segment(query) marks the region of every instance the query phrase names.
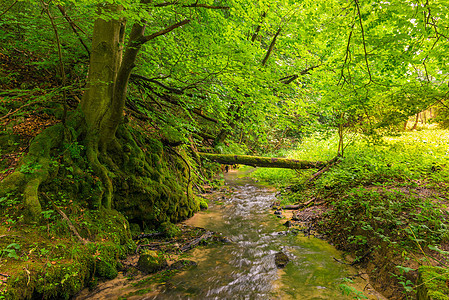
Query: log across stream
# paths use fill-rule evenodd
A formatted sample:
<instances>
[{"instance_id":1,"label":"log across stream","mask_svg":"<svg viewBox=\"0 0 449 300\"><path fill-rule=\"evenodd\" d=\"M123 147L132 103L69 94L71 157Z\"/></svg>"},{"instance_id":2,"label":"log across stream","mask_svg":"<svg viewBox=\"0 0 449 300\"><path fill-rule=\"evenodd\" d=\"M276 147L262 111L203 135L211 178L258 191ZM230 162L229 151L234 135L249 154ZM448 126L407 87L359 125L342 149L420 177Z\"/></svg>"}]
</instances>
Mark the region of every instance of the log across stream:
<instances>
[{"instance_id":1,"label":"log across stream","mask_svg":"<svg viewBox=\"0 0 449 300\"><path fill-rule=\"evenodd\" d=\"M367 282L359 277L359 271L337 262L334 258L341 259L341 254L326 242L312 237L306 237L300 234L289 233L287 228L282 225L283 221L273 215L270 206L275 199L275 191L257 185L249 179L243 178L236 172L231 172L226 175L227 184L232 193L219 195L210 205L209 210L197 214L185 223L194 226L203 227L209 230L222 233L234 242L227 244L211 245L194 249L191 259L197 261L197 267L181 273L170 279L170 284L159 294L148 299L333 299L354 299L357 293L362 293L369 299L384 299L367 285ZM275 265L275 257L278 252L284 252L290 260L284 268L280 269ZM354 291L348 295L343 295L341 290ZM355 282L349 284L350 279Z\"/></svg>"}]
</instances>

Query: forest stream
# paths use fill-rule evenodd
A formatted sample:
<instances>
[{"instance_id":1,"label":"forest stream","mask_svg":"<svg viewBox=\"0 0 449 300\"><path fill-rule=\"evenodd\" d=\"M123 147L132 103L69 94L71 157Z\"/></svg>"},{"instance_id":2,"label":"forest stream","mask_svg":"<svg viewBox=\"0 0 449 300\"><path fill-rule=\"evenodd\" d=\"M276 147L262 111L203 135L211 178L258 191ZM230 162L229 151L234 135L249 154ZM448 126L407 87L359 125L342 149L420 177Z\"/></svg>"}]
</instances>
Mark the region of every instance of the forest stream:
<instances>
[{"instance_id":1,"label":"forest stream","mask_svg":"<svg viewBox=\"0 0 449 300\"><path fill-rule=\"evenodd\" d=\"M371 287L364 272L343 264L342 254L326 242L312 236L305 236L282 225L287 220L276 217L270 207L275 200L276 191L271 188L258 184L248 177L243 177L241 173L233 171L226 174L225 177L228 193L214 193L214 199L209 202L209 209L198 213L184 223L189 226L200 227L212 231L221 233L232 241L231 243L214 243L194 249L191 253L189 259L197 262L197 266L177 274L159 288L144 295L134 296L126 299L385 299ZM106 292L77 299L99 299L103 296L119 296L121 292L115 293L110 289L123 289L123 284L114 284L112 280L107 286L98 289ZM289 261L284 268L278 268L274 258L279 251L288 255Z\"/></svg>"},{"instance_id":2,"label":"forest stream","mask_svg":"<svg viewBox=\"0 0 449 300\"><path fill-rule=\"evenodd\" d=\"M194 249L193 256L198 263L197 267L177 275L170 280L170 287L152 299L333 299L355 299L355 291L346 297L342 293L341 284L347 284L347 279L352 278L353 283L346 285L363 292L368 299L384 299L370 287L366 281L357 276L360 272L336 261L334 258L341 259L341 254L335 248L324 241L313 237L305 237L302 233L296 234L290 232L282 224L286 221L273 216L270 206L275 200L275 190L259 185L247 177L242 177L239 172L229 172L225 177L227 184L233 192L230 197L222 196L211 202L208 210L197 214L184 223L192 226L203 227L209 230L221 233L232 240L231 244ZM278 269L275 263L275 256L281 250L291 261L282 269Z\"/></svg>"}]
</instances>

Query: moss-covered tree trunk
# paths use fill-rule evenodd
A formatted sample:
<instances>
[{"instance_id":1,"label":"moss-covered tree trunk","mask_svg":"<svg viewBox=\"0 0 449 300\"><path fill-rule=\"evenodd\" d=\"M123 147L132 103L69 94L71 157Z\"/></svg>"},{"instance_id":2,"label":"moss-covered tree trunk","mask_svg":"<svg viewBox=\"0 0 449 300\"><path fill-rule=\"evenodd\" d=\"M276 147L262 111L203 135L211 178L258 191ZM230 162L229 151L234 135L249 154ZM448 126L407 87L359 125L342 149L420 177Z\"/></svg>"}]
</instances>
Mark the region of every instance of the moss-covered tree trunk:
<instances>
[{"instance_id":1,"label":"moss-covered tree trunk","mask_svg":"<svg viewBox=\"0 0 449 300\"><path fill-rule=\"evenodd\" d=\"M86 125L86 152L88 160L94 171L98 174L102 181L104 186L103 205L108 208L111 208L112 194L112 182L108 174L108 169L99 161L106 158L109 145L114 142L116 129L120 123L122 110L119 114L114 109L121 104L115 102L125 100L114 97L116 86L116 81L122 58L122 47L124 31L124 24L121 20L113 19L107 21L99 18L95 21L93 35L91 55L88 79L88 87L82 99L81 108L84 114ZM110 6L109 10L116 13L120 11L120 7L116 6Z\"/></svg>"},{"instance_id":2,"label":"moss-covered tree trunk","mask_svg":"<svg viewBox=\"0 0 449 300\"><path fill-rule=\"evenodd\" d=\"M223 154L197 153L202 157L223 164L241 164L256 167L284 168L295 169L302 169L321 168L325 166L326 162L315 161L315 162L292 159L278 158L263 157L243 155Z\"/></svg>"},{"instance_id":3,"label":"moss-covered tree trunk","mask_svg":"<svg viewBox=\"0 0 449 300\"><path fill-rule=\"evenodd\" d=\"M82 130L78 130L76 138L80 136L85 140L79 141L86 146L86 154L89 165L102 182L102 194L91 205L95 207L103 206L110 209L112 205L113 189L111 173L120 171L120 158L126 159L121 146L116 137L117 129L122 122L129 78L139 52L143 44L190 22L185 20L150 35L145 35L145 22L136 22L132 27L128 41L124 48L125 22L120 16L123 9L120 5L101 6L104 18L100 16L95 22L94 26L87 87L80 104L82 118L74 117L77 125L57 125L46 130L34 140L27 157L23 159L24 168L19 169L0 183L0 197L15 190L23 192L26 221L36 221L40 218L41 208L39 201L38 192L39 185L46 180L49 174L50 153L51 149L60 147L64 137L68 139L72 138L69 128L83 124ZM142 0L142 5L149 2Z\"/></svg>"},{"instance_id":4,"label":"moss-covered tree trunk","mask_svg":"<svg viewBox=\"0 0 449 300\"><path fill-rule=\"evenodd\" d=\"M95 22L92 45L91 58L88 79L88 88L81 102L81 108L84 113L87 127L86 141L88 162L101 179L104 187L104 192L101 203L96 203L97 206L102 205L107 208L111 208L113 192L112 180L108 174L108 167L113 171L119 169L109 157L108 152L122 153L121 146L117 141L115 135L118 127L122 121L129 79L138 54L143 44L180 26L187 24L189 20L182 21L158 32L145 36L145 23L134 23L129 36L129 40L123 52L122 49L125 25L123 20L119 19L104 20L100 18ZM122 8L116 5L110 5L109 10L114 14L118 14Z\"/></svg>"}]
</instances>

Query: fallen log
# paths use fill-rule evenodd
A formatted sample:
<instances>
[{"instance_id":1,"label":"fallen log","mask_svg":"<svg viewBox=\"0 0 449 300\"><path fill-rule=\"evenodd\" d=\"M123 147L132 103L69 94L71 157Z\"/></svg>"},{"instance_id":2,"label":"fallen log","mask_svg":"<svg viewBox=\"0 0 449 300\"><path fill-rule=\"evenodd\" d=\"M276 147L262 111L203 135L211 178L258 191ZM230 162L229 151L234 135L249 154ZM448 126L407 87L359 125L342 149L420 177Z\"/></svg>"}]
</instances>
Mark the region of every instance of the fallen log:
<instances>
[{"instance_id":1,"label":"fallen log","mask_svg":"<svg viewBox=\"0 0 449 300\"><path fill-rule=\"evenodd\" d=\"M203 153L199 152L198 155L202 157L219 163L228 165L239 164L247 165L255 167L285 168L292 169L318 169L326 166L327 162L315 161L307 161L292 159L263 157L243 155L223 154L219 154Z\"/></svg>"},{"instance_id":2,"label":"fallen log","mask_svg":"<svg viewBox=\"0 0 449 300\"><path fill-rule=\"evenodd\" d=\"M309 183L310 183L316 180L323 174L329 170L332 166L340 162L340 156L338 156L326 163L326 166L324 166L310 177L307 181Z\"/></svg>"}]
</instances>

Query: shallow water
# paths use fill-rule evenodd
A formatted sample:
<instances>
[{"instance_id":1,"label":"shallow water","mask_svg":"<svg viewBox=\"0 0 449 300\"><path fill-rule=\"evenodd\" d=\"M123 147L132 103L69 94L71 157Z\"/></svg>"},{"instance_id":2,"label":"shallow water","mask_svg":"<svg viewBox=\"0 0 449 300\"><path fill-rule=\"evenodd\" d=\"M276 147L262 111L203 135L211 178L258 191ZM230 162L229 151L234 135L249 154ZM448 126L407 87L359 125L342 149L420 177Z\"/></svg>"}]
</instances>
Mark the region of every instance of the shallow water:
<instances>
[{"instance_id":1,"label":"shallow water","mask_svg":"<svg viewBox=\"0 0 449 300\"><path fill-rule=\"evenodd\" d=\"M333 257L340 258L340 253L324 241L311 237L287 233L282 221L277 218L271 213L270 206L275 200L275 191L257 185L249 179L238 177L237 173L227 174L227 184L235 190L230 197L221 198L211 202L208 210L197 214L185 223L221 233L233 240L233 244L221 244L198 248L194 250L192 259L198 261L198 266L190 270L181 273L170 279L169 287L157 295L147 295L146 299L346 299L355 299L355 294L343 295L340 286L346 278L357 273L355 270L335 261ZM291 260L284 269L277 269L273 258L278 251L283 251ZM366 286L366 281L351 286L361 292ZM364 294L370 299L383 299L380 295L370 295L366 290Z\"/></svg>"}]
</instances>

